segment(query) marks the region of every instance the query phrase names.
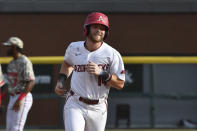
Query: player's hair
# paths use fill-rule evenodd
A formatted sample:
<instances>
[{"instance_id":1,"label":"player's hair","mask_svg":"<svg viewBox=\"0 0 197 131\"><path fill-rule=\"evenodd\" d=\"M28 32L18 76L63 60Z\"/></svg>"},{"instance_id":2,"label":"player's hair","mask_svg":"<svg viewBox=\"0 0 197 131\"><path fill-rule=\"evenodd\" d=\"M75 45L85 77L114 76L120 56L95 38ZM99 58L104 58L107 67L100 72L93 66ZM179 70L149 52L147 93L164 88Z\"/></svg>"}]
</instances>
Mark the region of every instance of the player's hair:
<instances>
[{"instance_id":1,"label":"player's hair","mask_svg":"<svg viewBox=\"0 0 197 131\"><path fill-rule=\"evenodd\" d=\"M104 41L107 37L108 33L108 29L105 25L105 35L103 39ZM86 35L88 36L90 32L90 28L91 24L89 25L87 25L86 28L87 32Z\"/></svg>"}]
</instances>

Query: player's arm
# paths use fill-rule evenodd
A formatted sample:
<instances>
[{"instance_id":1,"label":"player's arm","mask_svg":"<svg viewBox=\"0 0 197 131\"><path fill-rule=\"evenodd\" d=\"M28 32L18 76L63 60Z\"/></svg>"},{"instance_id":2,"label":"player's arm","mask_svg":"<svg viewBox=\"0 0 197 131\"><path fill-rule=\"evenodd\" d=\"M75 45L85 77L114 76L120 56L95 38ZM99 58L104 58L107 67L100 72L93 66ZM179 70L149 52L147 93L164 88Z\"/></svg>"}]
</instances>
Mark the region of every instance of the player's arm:
<instances>
[{"instance_id":1,"label":"player's arm","mask_svg":"<svg viewBox=\"0 0 197 131\"><path fill-rule=\"evenodd\" d=\"M118 78L117 75L113 74L112 73L111 78L112 79L108 80L107 85L109 86L120 90L121 89L124 87L124 81ZM109 76L110 78L110 73Z\"/></svg>"},{"instance_id":2,"label":"player's arm","mask_svg":"<svg viewBox=\"0 0 197 131\"><path fill-rule=\"evenodd\" d=\"M108 73L107 71L102 71L97 64L93 63L94 62L89 62L87 65L86 69L88 73L89 72L90 74L94 74L101 78L102 82L107 84L107 86L109 86L113 87L117 89L122 89L124 86L124 80L119 79L117 75Z\"/></svg>"},{"instance_id":3,"label":"player's arm","mask_svg":"<svg viewBox=\"0 0 197 131\"><path fill-rule=\"evenodd\" d=\"M31 81L26 81L26 86L24 92L26 94L30 92L33 88L35 83L34 80L29 80Z\"/></svg>"},{"instance_id":4,"label":"player's arm","mask_svg":"<svg viewBox=\"0 0 197 131\"><path fill-rule=\"evenodd\" d=\"M34 80L30 80L28 81L24 81L25 85L25 90L24 91L20 93L20 95L18 99L18 101L20 101L33 89L35 82L34 84Z\"/></svg>"},{"instance_id":5,"label":"player's arm","mask_svg":"<svg viewBox=\"0 0 197 131\"><path fill-rule=\"evenodd\" d=\"M15 103L13 107L13 110L18 111L20 109L21 103L21 102L26 95L33 89L34 85L34 80L29 80L31 81L24 81L25 85L25 90L24 91L20 93L20 95Z\"/></svg>"},{"instance_id":6,"label":"player's arm","mask_svg":"<svg viewBox=\"0 0 197 131\"><path fill-rule=\"evenodd\" d=\"M55 89L55 93L60 96L61 96L66 92L69 90L66 88L66 81L68 77L69 77L73 70L73 66L69 65L66 61L64 61L61 66L60 72L59 74L57 83Z\"/></svg>"},{"instance_id":7,"label":"player's arm","mask_svg":"<svg viewBox=\"0 0 197 131\"><path fill-rule=\"evenodd\" d=\"M69 65L66 61L64 61L61 66L60 73L63 74L67 75L67 77L69 77L73 70L73 66Z\"/></svg>"}]
</instances>

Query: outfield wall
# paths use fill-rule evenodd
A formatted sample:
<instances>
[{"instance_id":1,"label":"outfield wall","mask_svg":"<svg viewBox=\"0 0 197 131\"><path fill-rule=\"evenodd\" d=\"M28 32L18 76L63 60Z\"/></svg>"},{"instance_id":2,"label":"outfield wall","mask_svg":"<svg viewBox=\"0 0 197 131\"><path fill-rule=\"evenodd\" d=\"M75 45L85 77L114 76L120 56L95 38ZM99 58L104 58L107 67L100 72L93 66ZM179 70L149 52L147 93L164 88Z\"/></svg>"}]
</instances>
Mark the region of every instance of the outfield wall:
<instances>
[{"instance_id":1,"label":"outfield wall","mask_svg":"<svg viewBox=\"0 0 197 131\"><path fill-rule=\"evenodd\" d=\"M145 14L123 13L106 13L109 15L110 25L110 31L108 39L105 41L118 50L122 55L188 55L192 55L197 54L197 45L196 43L197 39L196 35L197 25L197 14ZM21 38L24 42L24 51L30 56L63 56L66 48L70 42L84 40L83 33L83 25L86 17L88 13L36 13L11 13L7 14L0 14L0 19L3 19L0 22L0 37L1 35L0 43L5 42L11 36L17 36ZM5 56L5 49L1 46L0 56Z\"/></svg>"}]
</instances>

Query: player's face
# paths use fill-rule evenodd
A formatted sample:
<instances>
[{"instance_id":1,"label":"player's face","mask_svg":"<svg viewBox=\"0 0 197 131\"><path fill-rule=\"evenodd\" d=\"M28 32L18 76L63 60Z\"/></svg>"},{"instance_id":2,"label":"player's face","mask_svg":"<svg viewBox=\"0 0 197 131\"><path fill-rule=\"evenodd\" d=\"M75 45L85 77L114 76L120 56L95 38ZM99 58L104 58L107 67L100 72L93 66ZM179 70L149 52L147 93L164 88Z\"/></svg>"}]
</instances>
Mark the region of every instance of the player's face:
<instances>
[{"instance_id":1,"label":"player's face","mask_svg":"<svg viewBox=\"0 0 197 131\"><path fill-rule=\"evenodd\" d=\"M94 24L90 26L90 32L88 36L90 39L91 40L96 43L97 42L102 42L105 35L105 26L100 24Z\"/></svg>"}]
</instances>

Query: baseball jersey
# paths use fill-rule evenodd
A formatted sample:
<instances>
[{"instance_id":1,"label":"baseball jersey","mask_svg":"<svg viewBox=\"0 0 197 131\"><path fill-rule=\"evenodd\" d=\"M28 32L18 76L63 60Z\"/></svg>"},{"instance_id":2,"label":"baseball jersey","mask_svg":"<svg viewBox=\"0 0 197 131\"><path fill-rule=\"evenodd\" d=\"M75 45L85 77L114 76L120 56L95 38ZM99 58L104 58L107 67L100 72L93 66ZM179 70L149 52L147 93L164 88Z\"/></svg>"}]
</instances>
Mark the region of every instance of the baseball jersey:
<instances>
[{"instance_id":1,"label":"baseball jersey","mask_svg":"<svg viewBox=\"0 0 197 131\"><path fill-rule=\"evenodd\" d=\"M22 56L15 60L13 59L9 64L7 68L7 72L8 86L8 92L10 93L14 93L21 92L25 90L25 87L26 81L34 80L35 78L33 70L33 67L31 61L24 55L22 55Z\"/></svg>"},{"instance_id":2,"label":"baseball jersey","mask_svg":"<svg viewBox=\"0 0 197 131\"><path fill-rule=\"evenodd\" d=\"M101 69L102 70L109 72L111 74L116 74L120 80L125 80L125 72L124 65L122 59L122 58L119 52L104 42L102 44L98 49L92 52L88 51L85 47L84 45L85 41L79 41L77 42L72 42L68 47L65 54L64 59L67 63L73 66L74 68L71 81L71 89L77 94L85 98L94 99L107 98L109 93L110 88L106 86L107 85L103 83L102 82L97 75L91 74L86 71L86 66L90 61L93 62L98 65Z\"/></svg>"},{"instance_id":3,"label":"baseball jersey","mask_svg":"<svg viewBox=\"0 0 197 131\"><path fill-rule=\"evenodd\" d=\"M0 66L0 87L3 86L4 82L3 73L2 74L1 63Z\"/></svg>"}]
</instances>

